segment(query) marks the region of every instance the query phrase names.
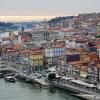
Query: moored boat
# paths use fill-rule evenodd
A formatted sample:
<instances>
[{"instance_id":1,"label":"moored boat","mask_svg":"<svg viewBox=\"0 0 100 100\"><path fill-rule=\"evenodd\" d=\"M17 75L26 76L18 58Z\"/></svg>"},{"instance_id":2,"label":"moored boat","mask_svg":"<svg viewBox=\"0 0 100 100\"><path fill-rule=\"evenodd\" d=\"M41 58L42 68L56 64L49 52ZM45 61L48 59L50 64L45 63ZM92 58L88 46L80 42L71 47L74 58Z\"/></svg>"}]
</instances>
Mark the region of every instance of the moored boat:
<instances>
[{"instance_id":1,"label":"moored boat","mask_svg":"<svg viewBox=\"0 0 100 100\"><path fill-rule=\"evenodd\" d=\"M3 73L0 73L0 78L3 78L4 74L3 76Z\"/></svg>"},{"instance_id":2,"label":"moored boat","mask_svg":"<svg viewBox=\"0 0 100 100\"><path fill-rule=\"evenodd\" d=\"M15 82L17 80L12 76L7 76L3 78L5 79L5 81L11 82Z\"/></svg>"}]
</instances>

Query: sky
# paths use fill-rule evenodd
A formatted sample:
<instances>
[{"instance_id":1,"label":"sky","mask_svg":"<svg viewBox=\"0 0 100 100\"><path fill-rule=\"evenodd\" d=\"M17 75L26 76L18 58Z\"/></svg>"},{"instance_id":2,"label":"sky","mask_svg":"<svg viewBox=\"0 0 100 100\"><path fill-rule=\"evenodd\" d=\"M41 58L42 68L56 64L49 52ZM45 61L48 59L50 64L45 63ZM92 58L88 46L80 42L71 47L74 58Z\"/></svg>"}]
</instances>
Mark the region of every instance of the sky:
<instances>
[{"instance_id":1,"label":"sky","mask_svg":"<svg viewBox=\"0 0 100 100\"><path fill-rule=\"evenodd\" d=\"M80 13L87 13L96 12L100 12L100 0L0 0L0 20L12 20L10 21L14 20L18 21L19 20L25 20L26 17L26 20L34 19L51 18L57 16L55 17L59 16L76 15ZM14 16L13 18L11 17Z\"/></svg>"}]
</instances>

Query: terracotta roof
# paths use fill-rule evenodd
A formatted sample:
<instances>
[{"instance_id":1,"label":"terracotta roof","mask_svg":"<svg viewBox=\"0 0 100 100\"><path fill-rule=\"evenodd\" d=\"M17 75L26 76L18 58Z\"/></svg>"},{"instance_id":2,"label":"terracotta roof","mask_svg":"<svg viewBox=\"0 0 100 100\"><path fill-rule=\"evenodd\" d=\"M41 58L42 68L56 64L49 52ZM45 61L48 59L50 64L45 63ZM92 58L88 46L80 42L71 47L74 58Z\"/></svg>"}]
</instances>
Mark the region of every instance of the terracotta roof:
<instances>
[{"instance_id":1,"label":"terracotta roof","mask_svg":"<svg viewBox=\"0 0 100 100\"><path fill-rule=\"evenodd\" d=\"M58 44L51 47L58 48L63 48L65 46L61 45Z\"/></svg>"},{"instance_id":2,"label":"terracotta roof","mask_svg":"<svg viewBox=\"0 0 100 100\"><path fill-rule=\"evenodd\" d=\"M12 50L8 49L7 52L11 53L12 52L16 52L16 50Z\"/></svg>"},{"instance_id":3,"label":"terracotta roof","mask_svg":"<svg viewBox=\"0 0 100 100\"><path fill-rule=\"evenodd\" d=\"M63 29L60 31L67 32L77 32L77 30L73 29Z\"/></svg>"},{"instance_id":4,"label":"terracotta roof","mask_svg":"<svg viewBox=\"0 0 100 100\"><path fill-rule=\"evenodd\" d=\"M23 47L19 44L17 44L13 46L13 49L18 50L24 49L24 47Z\"/></svg>"},{"instance_id":5,"label":"terracotta roof","mask_svg":"<svg viewBox=\"0 0 100 100\"><path fill-rule=\"evenodd\" d=\"M100 34L100 32L98 32L95 34Z\"/></svg>"},{"instance_id":6,"label":"terracotta roof","mask_svg":"<svg viewBox=\"0 0 100 100\"><path fill-rule=\"evenodd\" d=\"M97 46L97 49L100 49L100 46Z\"/></svg>"},{"instance_id":7,"label":"terracotta roof","mask_svg":"<svg viewBox=\"0 0 100 100\"><path fill-rule=\"evenodd\" d=\"M74 62L70 62L67 64L78 65L82 64L82 62L80 61L72 61Z\"/></svg>"},{"instance_id":8,"label":"terracotta roof","mask_svg":"<svg viewBox=\"0 0 100 100\"><path fill-rule=\"evenodd\" d=\"M100 64L100 59L99 60L95 60L93 61L97 64Z\"/></svg>"}]
</instances>

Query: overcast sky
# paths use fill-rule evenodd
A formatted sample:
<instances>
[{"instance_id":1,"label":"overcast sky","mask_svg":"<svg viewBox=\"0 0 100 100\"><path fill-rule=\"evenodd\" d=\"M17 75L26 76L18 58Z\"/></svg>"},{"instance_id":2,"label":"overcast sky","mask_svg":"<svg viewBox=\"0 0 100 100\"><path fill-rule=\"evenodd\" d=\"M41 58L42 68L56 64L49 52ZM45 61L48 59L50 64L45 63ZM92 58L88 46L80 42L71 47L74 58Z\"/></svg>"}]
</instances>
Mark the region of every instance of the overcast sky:
<instances>
[{"instance_id":1,"label":"overcast sky","mask_svg":"<svg viewBox=\"0 0 100 100\"><path fill-rule=\"evenodd\" d=\"M40 16L50 16L48 15L53 16L62 15L71 14L75 14L85 12L91 12L100 11L100 0L0 0L0 14L3 15L25 15L29 16L27 15Z\"/></svg>"},{"instance_id":2,"label":"overcast sky","mask_svg":"<svg viewBox=\"0 0 100 100\"><path fill-rule=\"evenodd\" d=\"M100 0L0 0L0 16L62 16L71 15L75 15L79 13L94 12L99 12L100 10Z\"/></svg>"}]
</instances>

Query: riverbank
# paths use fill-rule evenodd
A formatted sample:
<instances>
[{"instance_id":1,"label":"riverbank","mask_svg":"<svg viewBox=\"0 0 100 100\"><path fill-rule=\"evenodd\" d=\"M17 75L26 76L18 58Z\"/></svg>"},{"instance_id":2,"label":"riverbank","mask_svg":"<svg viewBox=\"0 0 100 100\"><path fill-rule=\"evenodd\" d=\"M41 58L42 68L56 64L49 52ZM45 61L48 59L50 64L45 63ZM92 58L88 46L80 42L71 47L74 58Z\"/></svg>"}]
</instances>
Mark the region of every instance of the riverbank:
<instances>
[{"instance_id":1,"label":"riverbank","mask_svg":"<svg viewBox=\"0 0 100 100\"><path fill-rule=\"evenodd\" d=\"M81 85L77 85L67 82L68 81L71 79L73 79L69 77L67 78L66 76L66 81L67 79L66 83L65 81L60 81L58 82L57 80L52 82L54 84L50 84L58 88L65 89L63 90L70 91L74 96L84 98L87 99L87 98L88 97L85 98L84 95L84 94L88 95L86 94L93 95L96 93L96 92L94 88L93 87L93 91L90 90L86 88L85 89L81 89L84 88L79 86ZM27 72L26 74L21 72L20 74L20 71L18 71L19 73L17 77L18 78L21 80L24 80L24 82L28 82L35 86L37 86L37 85L41 88L45 88L43 87L47 88L48 87L49 89L49 82L48 84L44 84L47 82L43 79L42 78L42 74L36 73L32 73L28 75L27 76ZM11 66L9 64L9 61L7 61L7 65ZM16 63L15 66L17 67ZM87 100L90 100L92 99L89 99ZM97 98L96 100L98 100ZM64 80L64 77L63 78Z\"/></svg>"},{"instance_id":2,"label":"riverbank","mask_svg":"<svg viewBox=\"0 0 100 100\"><path fill-rule=\"evenodd\" d=\"M100 93L99 91L98 93L95 89L91 88L91 89L87 87L85 89L84 86L77 85L69 83L66 83L66 85L63 81L63 83L59 81L60 82L54 81L53 80L52 85L58 88L63 89L67 91L71 91L69 92L73 93L74 96L82 98L88 100L100 100L99 92Z\"/></svg>"}]
</instances>

